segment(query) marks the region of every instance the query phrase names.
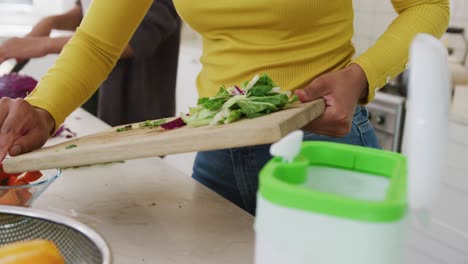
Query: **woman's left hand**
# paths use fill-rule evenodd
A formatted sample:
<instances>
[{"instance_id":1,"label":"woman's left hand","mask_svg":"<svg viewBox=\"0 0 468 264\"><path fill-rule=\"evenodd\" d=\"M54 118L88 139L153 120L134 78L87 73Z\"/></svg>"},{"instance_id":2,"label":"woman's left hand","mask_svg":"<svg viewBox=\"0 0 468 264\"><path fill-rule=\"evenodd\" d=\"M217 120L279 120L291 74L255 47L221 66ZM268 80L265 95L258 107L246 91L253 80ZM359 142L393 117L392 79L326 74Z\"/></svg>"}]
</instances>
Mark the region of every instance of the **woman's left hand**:
<instances>
[{"instance_id":1,"label":"woman's left hand","mask_svg":"<svg viewBox=\"0 0 468 264\"><path fill-rule=\"evenodd\" d=\"M351 64L345 68L337 71L324 74L313 80L309 85L302 89L296 90L295 93L302 102L312 101L320 98L324 99L326 107L325 112L319 117L304 127L305 130L318 134L334 137L342 137L349 133L351 129L352 119L354 115L356 105L361 98L366 98L368 85L367 80L364 72L360 66L356 64Z\"/></svg>"},{"instance_id":2,"label":"woman's left hand","mask_svg":"<svg viewBox=\"0 0 468 264\"><path fill-rule=\"evenodd\" d=\"M0 63L8 59L16 59L20 61L26 59L42 57L48 54L47 49L48 49L49 37L25 37L23 38L12 38L4 42L0 47Z\"/></svg>"}]
</instances>

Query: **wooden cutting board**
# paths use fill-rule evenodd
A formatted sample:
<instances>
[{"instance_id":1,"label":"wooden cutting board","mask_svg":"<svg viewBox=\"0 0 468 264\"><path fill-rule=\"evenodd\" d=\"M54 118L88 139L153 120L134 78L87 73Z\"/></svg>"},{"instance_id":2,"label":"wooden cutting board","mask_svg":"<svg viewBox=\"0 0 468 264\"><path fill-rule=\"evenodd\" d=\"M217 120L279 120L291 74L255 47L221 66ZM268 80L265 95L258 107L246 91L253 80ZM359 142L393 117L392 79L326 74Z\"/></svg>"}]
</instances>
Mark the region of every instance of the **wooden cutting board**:
<instances>
[{"instance_id":1,"label":"wooden cutting board","mask_svg":"<svg viewBox=\"0 0 468 264\"><path fill-rule=\"evenodd\" d=\"M248 119L224 125L197 127L199 128L185 127L172 130L165 130L161 128L140 128L137 124L133 124L133 129L118 133L115 128L69 141L15 157L4 160L3 165L4 170L11 173L56 168L63 168L126 160L179 153L211 150L274 143L289 133L302 127L322 114L325 108L323 99L307 103L294 105L287 109L265 116L253 119ZM73 148L66 148L71 145L77 145Z\"/></svg>"}]
</instances>

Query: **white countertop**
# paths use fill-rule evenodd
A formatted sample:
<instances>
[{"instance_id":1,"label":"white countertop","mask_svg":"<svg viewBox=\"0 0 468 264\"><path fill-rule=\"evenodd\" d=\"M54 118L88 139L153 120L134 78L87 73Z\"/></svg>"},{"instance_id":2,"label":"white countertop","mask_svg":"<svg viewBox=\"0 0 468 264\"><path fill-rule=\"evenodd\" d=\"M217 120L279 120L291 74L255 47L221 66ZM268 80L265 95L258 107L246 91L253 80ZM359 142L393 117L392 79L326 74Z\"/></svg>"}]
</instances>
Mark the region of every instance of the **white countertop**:
<instances>
[{"instance_id":1,"label":"white countertop","mask_svg":"<svg viewBox=\"0 0 468 264\"><path fill-rule=\"evenodd\" d=\"M120 164L105 165L65 170L62 175L36 202L33 207L54 212L74 218L94 228L109 242L116 264L145 263L253 263L253 217L193 180L189 175L185 175L159 158L150 158L130 161ZM65 125L81 136L109 127L80 108L67 119ZM52 139L49 145L65 139Z\"/></svg>"}]
</instances>

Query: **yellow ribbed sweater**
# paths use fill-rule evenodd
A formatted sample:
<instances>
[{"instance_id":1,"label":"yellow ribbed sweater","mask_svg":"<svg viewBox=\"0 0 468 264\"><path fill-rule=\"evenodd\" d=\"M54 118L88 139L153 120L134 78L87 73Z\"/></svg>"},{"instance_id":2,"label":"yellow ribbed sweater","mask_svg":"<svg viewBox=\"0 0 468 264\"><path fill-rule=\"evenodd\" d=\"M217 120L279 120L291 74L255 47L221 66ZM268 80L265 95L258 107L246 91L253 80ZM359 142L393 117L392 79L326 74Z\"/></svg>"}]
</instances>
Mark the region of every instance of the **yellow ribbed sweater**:
<instances>
[{"instance_id":1,"label":"yellow ribbed sweater","mask_svg":"<svg viewBox=\"0 0 468 264\"><path fill-rule=\"evenodd\" d=\"M351 62L359 64L363 68L369 82L369 94L367 101L371 101L376 90L405 69L410 41L417 33L424 32L439 36L443 34L449 22L449 0L392 0L393 7L399 15L375 44L359 57L353 59L354 49L351 39L353 35L353 13L352 0L327 1L319 0L295 0L291 1L277 0L173 0L181 17L203 36L203 54L201 60L203 67L197 79L197 86L200 96L212 96L221 85L237 84L250 79L254 74L268 73L281 88L292 90L303 87L320 74L342 68ZM63 122L66 116L88 99L110 72L149 7L151 0L95 0L73 38L66 46L56 63L42 79L35 90L27 99L32 105L48 110L54 118L57 126Z\"/></svg>"}]
</instances>

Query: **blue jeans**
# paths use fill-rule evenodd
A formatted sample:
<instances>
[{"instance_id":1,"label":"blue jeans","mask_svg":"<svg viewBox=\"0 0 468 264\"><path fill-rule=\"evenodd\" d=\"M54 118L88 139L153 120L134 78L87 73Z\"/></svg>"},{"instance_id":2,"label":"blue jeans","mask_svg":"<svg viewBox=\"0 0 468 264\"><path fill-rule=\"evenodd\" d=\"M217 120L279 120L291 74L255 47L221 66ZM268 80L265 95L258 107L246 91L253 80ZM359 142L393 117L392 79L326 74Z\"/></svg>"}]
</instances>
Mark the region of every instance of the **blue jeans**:
<instances>
[{"instance_id":1,"label":"blue jeans","mask_svg":"<svg viewBox=\"0 0 468 264\"><path fill-rule=\"evenodd\" d=\"M196 157L192 177L201 183L251 214L255 216L256 202L256 197L258 186L258 176L259 172L262 168L272 157L269 152L270 145L255 146L211 151L199 152ZM345 136L340 138L336 138L305 132L304 140L312 140L327 141L376 148L380 147L374 130L368 119L368 113L365 107L359 105L356 109L353 119L351 131Z\"/></svg>"}]
</instances>

